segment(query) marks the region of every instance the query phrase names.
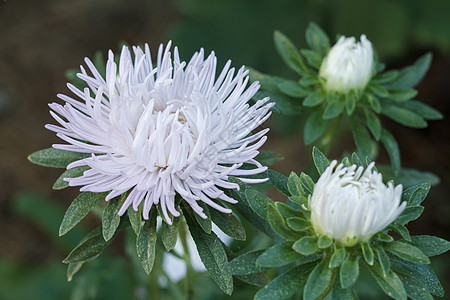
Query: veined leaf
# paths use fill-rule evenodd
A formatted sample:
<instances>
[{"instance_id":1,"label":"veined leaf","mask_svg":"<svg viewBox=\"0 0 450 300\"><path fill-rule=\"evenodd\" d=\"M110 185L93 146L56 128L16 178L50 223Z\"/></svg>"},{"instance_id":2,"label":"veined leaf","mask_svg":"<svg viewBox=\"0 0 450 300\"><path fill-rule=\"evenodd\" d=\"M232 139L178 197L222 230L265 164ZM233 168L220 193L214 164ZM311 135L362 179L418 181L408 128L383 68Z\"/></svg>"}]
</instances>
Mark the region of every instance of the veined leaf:
<instances>
[{"instance_id":1,"label":"veined leaf","mask_svg":"<svg viewBox=\"0 0 450 300\"><path fill-rule=\"evenodd\" d=\"M49 167L62 168L66 168L69 163L85 158L90 157L90 154L68 151L52 148L48 148L46 149L40 150L33 153L28 156L28 160L33 163L36 164Z\"/></svg>"},{"instance_id":2,"label":"veined leaf","mask_svg":"<svg viewBox=\"0 0 450 300\"><path fill-rule=\"evenodd\" d=\"M149 220L145 221L137 237L136 242L137 255L147 275L150 274L154 264L156 251L156 243L157 237L156 224L157 226L156 218L157 214L155 209L151 209L150 212Z\"/></svg>"}]
</instances>

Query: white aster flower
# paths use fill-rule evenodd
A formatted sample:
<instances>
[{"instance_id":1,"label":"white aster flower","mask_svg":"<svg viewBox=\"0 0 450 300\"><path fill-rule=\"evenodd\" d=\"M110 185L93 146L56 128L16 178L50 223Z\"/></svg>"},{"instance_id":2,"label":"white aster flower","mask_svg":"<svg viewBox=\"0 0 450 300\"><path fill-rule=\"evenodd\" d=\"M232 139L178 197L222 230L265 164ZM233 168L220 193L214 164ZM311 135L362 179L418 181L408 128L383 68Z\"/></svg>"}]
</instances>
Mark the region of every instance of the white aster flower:
<instances>
[{"instance_id":1,"label":"white aster flower","mask_svg":"<svg viewBox=\"0 0 450 300\"><path fill-rule=\"evenodd\" d=\"M197 201L201 201L218 210L229 214L231 210L220 205L218 199L231 203L237 203L219 188L238 189L238 184L228 182L228 176L243 176L261 173L267 169L254 159L266 139L267 129L250 134L270 116L268 98L262 99L251 106L247 104L259 88L259 83L255 82L248 87L248 71L243 67L236 72L229 60L216 79L217 60L213 51L205 60L203 49L195 53L188 63L181 61L176 46L172 57L169 43L166 48L160 45L154 68L148 44L143 51L140 47L133 47L133 55L127 47L123 47L118 65L114 61L114 55L110 50L106 67L106 78L102 77L90 60L86 57L85 62L92 75L88 74L83 65L78 75L89 87L82 91L68 83L68 87L79 99L63 95L58 95L66 104L50 103L51 113L60 126L50 125L45 126L69 144L55 144L53 148L93 154L89 157L69 164L68 169L85 165L90 167L82 176L75 178L66 178L70 186L82 186L80 191L111 192L105 197L107 201L125 192L129 193L119 212L121 216L131 205L135 211L143 204L143 218L148 220L150 208L159 204L166 221L171 224L169 213L179 217L175 204L176 192L202 217L207 218ZM239 169L245 163L255 165L253 169ZM265 181L240 178L247 183Z\"/></svg>"},{"instance_id":2,"label":"white aster flower","mask_svg":"<svg viewBox=\"0 0 450 300\"><path fill-rule=\"evenodd\" d=\"M370 164L364 172L363 167L350 166L345 168L341 163L333 173L333 170L338 162L333 161L321 176L315 186L312 196L310 196L308 205L311 212L311 221L314 231L319 235L325 235L347 246L352 246L358 242L366 242L375 234L384 229L398 217L406 206L406 202L400 203L402 191L402 185L393 186L390 181L386 186L382 181L382 174L372 170L374 163Z\"/></svg>"},{"instance_id":3,"label":"white aster flower","mask_svg":"<svg viewBox=\"0 0 450 300\"><path fill-rule=\"evenodd\" d=\"M360 90L365 88L371 78L373 66L373 51L371 42L367 39L365 35L361 35L360 42L356 42L354 37L345 38L343 35L334 46L330 50L328 54L324 59L320 68L319 75L325 79L325 89L328 91L347 92L352 89L356 89Z\"/></svg>"}]
</instances>

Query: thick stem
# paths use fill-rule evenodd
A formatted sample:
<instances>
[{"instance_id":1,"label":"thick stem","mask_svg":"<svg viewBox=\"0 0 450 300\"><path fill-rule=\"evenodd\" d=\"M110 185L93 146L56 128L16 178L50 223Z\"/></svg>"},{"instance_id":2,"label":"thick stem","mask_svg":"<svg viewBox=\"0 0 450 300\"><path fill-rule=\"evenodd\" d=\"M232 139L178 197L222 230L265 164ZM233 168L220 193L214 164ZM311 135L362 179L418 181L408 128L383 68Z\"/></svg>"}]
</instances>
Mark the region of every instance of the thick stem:
<instances>
[{"instance_id":1,"label":"thick stem","mask_svg":"<svg viewBox=\"0 0 450 300\"><path fill-rule=\"evenodd\" d=\"M185 277L186 295L186 299L193 299L194 295L194 270L193 270L190 258L189 250L186 238L187 233L185 227L186 227L186 223L184 219L183 218L183 222L179 222L179 231L180 237L183 247L184 255L184 259L186 263L187 270L186 279Z\"/></svg>"},{"instance_id":2,"label":"thick stem","mask_svg":"<svg viewBox=\"0 0 450 300\"><path fill-rule=\"evenodd\" d=\"M332 289L336 278L337 272L337 268L333 268L332 271L332 273L330 281L328 285L322 294L318 296L315 300L321 300L325 298Z\"/></svg>"}]
</instances>

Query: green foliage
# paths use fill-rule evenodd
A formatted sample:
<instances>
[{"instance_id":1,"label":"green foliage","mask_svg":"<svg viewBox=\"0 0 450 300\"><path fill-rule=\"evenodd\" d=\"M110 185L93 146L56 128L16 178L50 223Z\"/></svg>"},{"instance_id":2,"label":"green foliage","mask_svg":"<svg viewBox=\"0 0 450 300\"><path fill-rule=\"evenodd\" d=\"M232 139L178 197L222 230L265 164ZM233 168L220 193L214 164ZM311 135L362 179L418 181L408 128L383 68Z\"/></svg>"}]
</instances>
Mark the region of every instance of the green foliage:
<instances>
[{"instance_id":1,"label":"green foliage","mask_svg":"<svg viewBox=\"0 0 450 300\"><path fill-rule=\"evenodd\" d=\"M105 241L103 237L101 227L97 227L97 228L90 232L80 243L77 247L75 247L63 261L63 262L68 264L72 263L76 263L88 260L102 253L105 249L111 242L113 240Z\"/></svg>"},{"instance_id":2,"label":"green foliage","mask_svg":"<svg viewBox=\"0 0 450 300\"><path fill-rule=\"evenodd\" d=\"M328 266L330 260L324 259L320 263L316 265L308 277L304 290L303 295L304 299L315 299L319 297L326 289L332 277L333 272Z\"/></svg>"},{"instance_id":3,"label":"green foliage","mask_svg":"<svg viewBox=\"0 0 450 300\"><path fill-rule=\"evenodd\" d=\"M352 286L356 281L358 279L359 273L359 261L357 256L353 255L348 255L341 264L339 276L342 289L343 288L348 288Z\"/></svg>"},{"instance_id":4,"label":"green foliage","mask_svg":"<svg viewBox=\"0 0 450 300\"><path fill-rule=\"evenodd\" d=\"M257 273L265 271L269 269L256 261L259 260L260 254L266 251L262 250L254 251L248 252L235 258L229 262L225 269L229 273L235 275L245 275Z\"/></svg>"},{"instance_id":5,"label":"green foliage","mask_svg":"<svg viewBox=\"0 0 450 300\"><path fill-rule=\"evenodd\" d=\"M110 200L105 208L104 207L102 218L102 234L106 242L111 239L115 233L120 223L120 217L118 213L122 205L126 198L126 194L117 197Z\"/></svg>"},{"instance_id":6,"label":"green foliage","mask_svg":"<svg viewBox=\"0 0 450 300\"><path fill-rule=\"evenodd\" d=\"M84 171L85 171L91 168L87 166L78 166L80 167L75 167L67 170L61 174L59 178L57 179L52 188L55 190L60 190L65 188L69 186L68 182L63 179L66 178L75 178L83 175Z\"/></svg>"},{"instance_id":7,"label":"green foliage","mask_svg":"<svg viewBox=\"0 0 450 300\"><path fill-rule=\"evenodd\" d=\"M157 232L156 231L156 218L157 214L155 209L150 211L149 220L145 221L136 239L136 243L137 255L147 275L151 272L155 261L156 249Z\"/></svg>"},{"instance_id":8,"label":"green foliage","mask_svg":"<svg viewBox=\"0 0 450 300\"><path fill-rule=\"evenodd\" d=\"M302 256L298 253L292 249L293 242L286 241L288 242L284 242L278 243L271 247L267 249L257 258L256 263L260 266L272 268L270 267L280 267L288 264L300 259Z\"/></svg>"},{"instance_id":9,"label":"green foliage","mask_svg":"<svg viewBox=\"0 0 450 300\"><path fill-rule=\"evenodd\" d=\"M212 220L223 232L234 239L244 241L246 240L246 234L245 229L236 217L232 214L225 214L214 209L210 211Z\"/></svg>"},{"instance_id":10,"label":"green foliage","mask_svg":"<svg viewBox=\"0 0 450 300\"><path fill-rule=\"evenodd\" d=\"M37 151L28 156L28 160L33 163L43 166L58 168L65 168L70 163L90 156L90 154L73 152L71 151L67 151L53 148L50 148Z\"/></svg>"}]
</instances>

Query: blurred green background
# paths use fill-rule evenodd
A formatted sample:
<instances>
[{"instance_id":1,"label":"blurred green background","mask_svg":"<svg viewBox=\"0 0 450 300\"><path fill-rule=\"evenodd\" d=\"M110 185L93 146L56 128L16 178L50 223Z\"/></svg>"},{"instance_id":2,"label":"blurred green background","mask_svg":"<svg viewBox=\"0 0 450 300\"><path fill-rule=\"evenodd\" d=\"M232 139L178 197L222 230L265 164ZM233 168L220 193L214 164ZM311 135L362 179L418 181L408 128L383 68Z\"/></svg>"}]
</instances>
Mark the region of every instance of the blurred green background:
<instances>
[{"instance_id":1,"label":"blurred green background","mask_svg":"<svg viewBox=\"0 0 450 300\"><path fill-rule=\"evenodd\" d=\"M83 277L68 283L65 276L65 266L60 262L87 229L96 224L95 218L90 218L76 231L62 238L58 237L57 231L65 209L77 193L76 189L53 191L51 187L61 171L31 165L26 159L28 154L57 142L56 135L44 129L44 124L53 122L48 112L47 102L56 101L56 93L67 93L65 71L79 66L85 56L93 57L96 51L117 50L121 41L136 45L148 42L153 49L171 39L180 47L181 56L186 60L201 46L208 52L214 49L222 66L230 58L234 66L247 65L266 73L296 78L283 64L273 48L272 31L278 29L290 37L299 48L305 47L304 30L310 21L316 22L332 37L339 33L346 35L366 34L389 69L406 66L428 50L435 54L430 71L418 87L420 100L438 109L447 117L443 120L431 122L428 128L421 130L405 128L388 120L382 120L399 141L404 166L434 173L441 177L441 183L433 188L424 204L426 209L420 220L410 223L412 234L432 234L450 240L450 159L449 111L450 107L450 0L421 1L417 0L381 1L347 0L340 1L322 0L295 1L245 0L146 0L80 0L4 1L0 3L0 299L127 299L132 295L137 299L146 299L136 282L123 249L123 237L114 242L106 255L88 269ZM264 149L277 151L286 157L273 167L280 172L303 171L309 161L310 149L303 146L295 118L271 117L272 129ZM449 294L450 267L449 254L432 259L444 287ZM89 277L89 272L95 273L95 268L103 270L102 276ZM383 152L379 161L387 162ZM341 149L335 149L335 155L339 155ZM208 298L217 297L210 293Z\"/></svg>"}]
</instances>

